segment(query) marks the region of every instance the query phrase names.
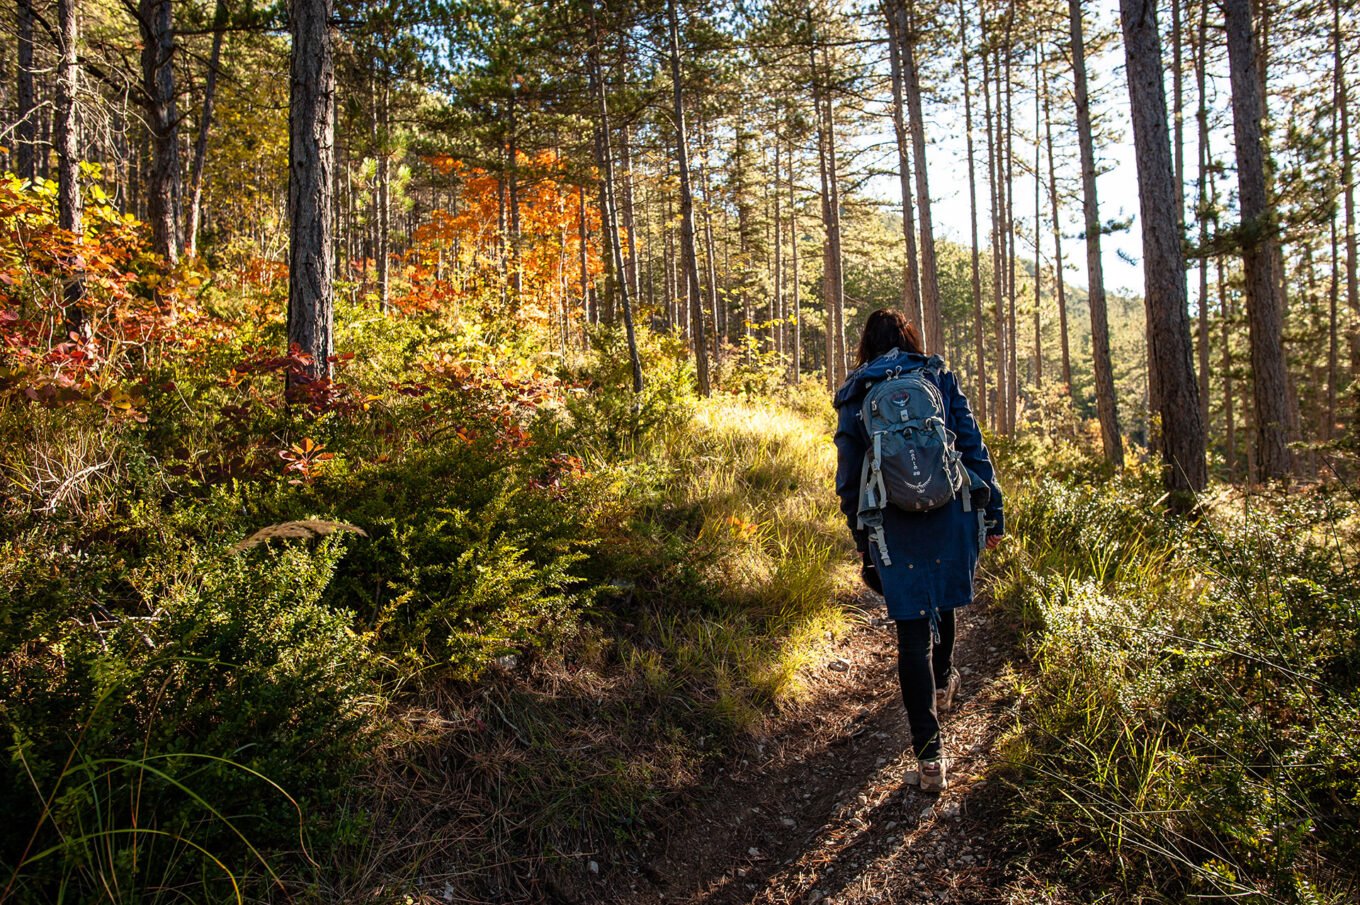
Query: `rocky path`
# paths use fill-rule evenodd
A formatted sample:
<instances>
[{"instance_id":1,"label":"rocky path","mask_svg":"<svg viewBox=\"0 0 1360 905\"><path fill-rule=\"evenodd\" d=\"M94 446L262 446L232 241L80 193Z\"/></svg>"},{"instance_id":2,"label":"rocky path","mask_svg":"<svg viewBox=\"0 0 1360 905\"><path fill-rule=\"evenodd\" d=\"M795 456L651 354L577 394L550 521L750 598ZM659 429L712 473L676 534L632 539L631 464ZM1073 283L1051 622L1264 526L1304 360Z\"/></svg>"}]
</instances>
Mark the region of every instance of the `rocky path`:
<instances>
[{"instance_id":1,"label":"rocky path","mask_svg":"<svg viewBox=\"0 0 1360 905\"><path fill-rule=\"evenodd\" d=\"M676 811L653 849L599 877L596 901L633 905L668 903L711 905L806 903L982 903L1044 900L1008 874L997 828L1001 814L988 773L998 737L1016 722L1015 709L1001 676L1011 658L1010 633L998 629L985 603L962 611L956 661L964 680L960 698L944 725L951 766L950 787L940 796L923 794L907 781L914 768L895 675L895 646L891 627L867 622L841 640L836 658L812 677L813 703L752 748L740 763Z\"/></svg>"}]
</instances>

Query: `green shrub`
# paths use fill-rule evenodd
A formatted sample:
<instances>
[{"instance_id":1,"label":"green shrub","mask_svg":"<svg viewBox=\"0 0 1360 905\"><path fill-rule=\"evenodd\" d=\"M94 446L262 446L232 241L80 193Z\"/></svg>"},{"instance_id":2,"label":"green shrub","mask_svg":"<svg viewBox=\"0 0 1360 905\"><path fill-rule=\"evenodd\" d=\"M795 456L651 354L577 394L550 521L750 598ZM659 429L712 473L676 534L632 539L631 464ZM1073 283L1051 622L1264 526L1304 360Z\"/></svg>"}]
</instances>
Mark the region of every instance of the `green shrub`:
<instances>
[{"instance_id":1,"label":"green shrub","mask_svg":"<svg viewBox=\"0 0 1360 905\"><path fill-rule=\"evenodd\" d=\"M319 602L343 549L334 536L315 545L233 552L185 543L165 550L157 561L127 576L143 605L116 609L69 595L72 587L20 587L18 605L33 610L44 601L60 605L67 618L50 622L48 633L8 647L0 661L0 677L9 691L0 710L10 742L0 806L8 818L0 832L6 867L26 898L72 897L154 898L184 884L201 887L219 899L242 877L270 871L262 851L291 852L327 834L325 816L337 803L365 745L363 702L371 691L366 643L350 629L350 615Z\"/></svg>"},{"instance_id":2,"label":"green shrub","mask_svg":"<svg viewBox=\"0 0 1360 905\"><path fill-rule=\"evenodd\" d=\"M1127 888L1173 897L1195 894L1228 895L1255 901L1338 901L1359 860L1356 727L1360 724L1360 671L1356 667L1360 588L1338 538L1339 507L1323 498L1265 498L1237 512L1210 512L1194 525L1168 521L1156 511L1156 488L1136 479L1091 486L1047 480L1011 495L1009 515L1016 539L1004 558L997 590L1011 611L1023 617L1036 670L1026 689L1027 720L1008 750L1019 767L1017 826L1082 839L1089 851L1111 854ZM1083 872L1098 871L1105 859L1077 859Z\"/></svg>"}]
</instances>

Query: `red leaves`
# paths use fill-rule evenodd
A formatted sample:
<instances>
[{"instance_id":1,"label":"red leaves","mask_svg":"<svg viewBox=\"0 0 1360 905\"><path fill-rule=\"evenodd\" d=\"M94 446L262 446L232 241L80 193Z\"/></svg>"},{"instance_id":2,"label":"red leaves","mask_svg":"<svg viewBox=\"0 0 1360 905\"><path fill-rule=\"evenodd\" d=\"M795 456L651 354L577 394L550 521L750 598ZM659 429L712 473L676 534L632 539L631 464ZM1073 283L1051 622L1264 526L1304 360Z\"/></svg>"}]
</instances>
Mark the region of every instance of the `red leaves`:
<instances>
[{"instance_id":1,"label":"red leaves","mask_svg":"<svg viewBox=\"0 0 1360 905\"><path fill-rule=\"evenodd\" d=\"M334 454L325 451L325 446L308 437L298 443L279 451L280 458L286 462L284 469L285 473L296 472L302 477L289 480L290 485L306 484L310 485L318 473L320 464L334 459Z\"/></svg>"}]
</instances>

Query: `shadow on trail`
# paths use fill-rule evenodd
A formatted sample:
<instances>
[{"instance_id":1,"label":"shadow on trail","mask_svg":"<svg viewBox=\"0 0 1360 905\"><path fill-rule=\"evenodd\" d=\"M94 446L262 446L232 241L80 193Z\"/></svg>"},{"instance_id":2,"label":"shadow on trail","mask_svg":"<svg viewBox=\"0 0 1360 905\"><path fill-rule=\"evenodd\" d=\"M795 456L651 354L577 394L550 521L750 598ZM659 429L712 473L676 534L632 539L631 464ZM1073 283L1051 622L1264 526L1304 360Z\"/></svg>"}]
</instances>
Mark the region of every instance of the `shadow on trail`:
<instances>
[{"instance_id":1,"label":"shadow on trail","mask_svg":"<svg viewBox=\"0 0 1360 905\"><path fill-rule=\"evenodd\" d=\"M963 611L956 663L966 671L960 700L944 724L951 769L950 788L941 796L925 795L905 780L913 765L895 671L895 649L891 629L866 626L851 634L839 652L844 671L829 669L817 676L816 701L803 718L763 742L735 769L695 795L694 805L675 815L657 849L642 855L632 889L619 888L631 881L617 871L600 901L705 905L945 901L984 902L995 899L1001 885L991 834L995 823L970 815L973 803L989 793L984 775L1010 708L998 678L1010 652L1010 640L983 603Z\"/></svg>"}]
</instances>

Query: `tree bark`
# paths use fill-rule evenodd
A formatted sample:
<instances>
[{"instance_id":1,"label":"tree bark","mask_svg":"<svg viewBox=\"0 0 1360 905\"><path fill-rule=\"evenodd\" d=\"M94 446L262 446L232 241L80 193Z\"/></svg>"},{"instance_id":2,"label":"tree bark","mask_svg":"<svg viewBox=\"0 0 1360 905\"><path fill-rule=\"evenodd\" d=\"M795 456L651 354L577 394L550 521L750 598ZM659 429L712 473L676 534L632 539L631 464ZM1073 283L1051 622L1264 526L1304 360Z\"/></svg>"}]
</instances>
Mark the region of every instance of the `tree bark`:
<instances>
[{"instance_id":1,"label":"tree bark","mask_svg":"<svg viewBox=\"0 0 1360 905\"><path fill-rule=\"evenodd\" d=\"M884 9L889 35L888 43L893 100L892 113L898 156L899 177L903 209L902 224L905 246L905 268L901 299L906 315L919 325L923 323L915 225L909 141L904 110L904 92L898 11L901 7L900 2L894 2Z\"/></svg>"},{"instance_id":2,"label":"tree bark","mask_svg":"<svg viewBox=\"0 0 1360 905\"><path fill-rule=\"evenodd\" d=\"M1046 72L1043 79L1045 141L1047 154L1049 190L1052 212L1052 229L1055 251L1054 273L1057 304L1059 312L1063 379L1069 396L1071 392L1072 377L1065 287L1060 206L1060 197L1058 193L1054 157L1050 106L1051 102Z\"/></svg>"},{"instance_id":3,"label":"tree bark","mask_svg":"<svg viewBox=\"0 0 1360 905\"><path fill-rule=\"evenodd\" d=\"M1007 376L1006 336L1003 295L1003 254L1001 248L1001 194L998 158L995 135L998 123L994 121L991 100L991 60L984 47L982 80L986 134L989 204L991 227L989 236L991 248L994 335L995 340L996 380L995 392L989 406L992 416L993 429L1002 432L1006 430Z\"/></svg>"},{"instance_id":4,"label":"tree bark","mask_svg":"<svg viewBox=\"0 0 1360 905\"><path fill-rule=\"evenodd\" d=\"M180 252L181 188L179 153L179 117L177 112L173 64L174 40L171 0L139 0L138 19L143 44L141 52L142 97L153 147L153 158L148 180L148 212L155 252L172 264L178 261Z\"/></svg>"},{"instance_id":5,"label":"tree bark","mask_svg":"<svg viewBox=\"0 0 1360 905\"><path fill-rule=\"evenodd\" d=\"M311 357L307 379L330 378L333 347L333 303L334 263L331 236L333 225L331 169L334 163L335 73L329 24L333 14L333 0L290 0L289 21L292 38L289 130L290 134L289 162L290 272L287 334L289 342Z\"/></svg>"},{"instance_id":6,"label":"tree bark","mask_svg":"<svg viewBox=\"0 0 1360 905\"><path fill-rule=\"evenodd\" d=\"M772 280L773 284L772 313L775 328L773 337L775 353L779 356L786 355L786 331L787 319L784 303L785 299L783 277L783 233L782 194L780 182L781 169L780 162L782 146L777 133L774 138L773 187L773 212L772 216L773 234L773 265Z\"/></svg>"},{"instance_id":7,"label":"tree bark","mask_svg":"<svg viewBox=\"0 0 1360 905\"><path fill-rule=\"evenodd\" d=\"M610 135L611 130L607 96L600 59L601 53L599 32L594 19L595 12L592 6L591 28L592 32L591 61L596 107L602 139L600 143L603 166L602 174L603 224L613 264L615 283L623 316L632 373L632 386L635 394L642 394L643 378L633 318L631 293L624 270L614 186L615 177Z\"/></svg>"},{"instance_id":8,"label":"tree bark","mask_svg":"<svg viewBox=\"0 0 1360 905\"><path fill-rule=\"evenodd\" d=\"M699 285L693 206L693 190L691 181L687 135L684 112L680 60L677 0L667 0L670 70L673 86L672 91L673 115L676 138L676 159L678 167L681 209L680 244L686 284L686 308L689 315L690 335L696 361L696 373L699 392L706 397L711 396L711 387L702 303L698 293Z\"/></svg>"},{"instance_id":9,"label":"tree bark","mask_svg":"<svg viewBox=\"0 0 1360 905\"><path fill-rule=\"evenodd\" d=\"M1039 136L1042 123L1041 106L1041 58L1042 42L1037 37L1034 51L1035 71L1034 89L1035 93L1034 118L1034 229L1034 375L1036 389L1042 388L1043 366L1041 319L1042 296L1042 248L1041 203L1042 182L1041 165L1042 148Z\"/></svg>"},{"instance_id":10,"label":"tree bark","mask_svg":"<svg viewBox=\"0 0 1360 905\"><path fill-rule=\"evenodd\" d=\"M375 201L377 209L376 263L379 288L380 309L384 314L390 311L390 258L391 210L390 187L391 183L390 160L390 83L386 73L381 73L377 94L378 116L376 122L378 138L375 149L376 159L376 196Z\"/></svg>"},{"instance_id":11,"label":"tree bark","mask_svg":"<svg viewBox=\"0 0 1360 905\"><path fill-rule=\"evenodd\" d=\"M1232 365L1231 335L1232 309L1228 294L1222 258L1216 258L1216 281L1220 315L1221 331L1223 388L1226 450L1225 455L1225 462L1230 476L1234 475L1237 469L1236 452L1236 423L1234 407L1234 383Z\"/></svg>"},{"instance_id":12,"label":"tree bark","mask_svg":"<svg viewBox=\"0 0 1360 905\"><path fill-rule=\"evenodd\" d=\"M201 216L202 175L205 166L208 137L214 111L215 93L228 10L225 0L216 0L213 23L213 36L208 67L205 80L203 104L191 167L190 188L190 207L186 230L187 252L190 257L196 257Z\"/></svg>"},{"instance_id":13,"label":"tree bark","mask_svg":"<svg viewBox=\"0 0 1360 905\"><path fill-rule=\"evenodd\" d=\"M1005 35L1002 47L1005 53L1004 67L998 69L999 78L1004 71L1005 106L1004 151L1005 169L1004 186L1005 190L1003 243L1006 249L1007 281L1007 349L1008 353L1006 386L1008 391L1006 411L1006 431L1013 434L1016 428L1018 412L1018 348L1019 342L1016 307L1018 294L1016 236L1014 209L1014 140L1015 130L1013 112L1014 83L1011 74L1013 51L1013 32L1016 10L1014 4L1007 6Z\"/></svg>"},{"instance_id":14,"label":"tree bark","mask_svg":"<svg viewBox=\"0 0 1360 905\"><path fill-rule=\"evenodd\" d=\"M964 0L958 0L960 49L961 53L967 165L968 169L971 249L970 270L973 312L974 348L977 386L973 405L978 423L986 423L988 407L987 396L987 376L983 328L983 314L979 251L976 173L967 29L968 21Z\"/></svg>"},{"instance_id":15,"label":"tree bark","mask_svg":"<svg viewBox=\"0 0 1360 905\"><path fill-rule=\"evenodd\" d=\"M18 0L17 97L15 136L15 150L16 174L25 181L32 182L37 176L36 164L37 152L37 117L34 80L34 48L33 33L34 23L33 0Z\"/></svg>"},{"instance_id":16,"label":"tree bark","mask_svg":"<svg viewBox=\"0 0 1360 905\"><path fill-rule=\"evenodd\" d=\"M578 223L579 269L582 303L582 339L585 340L585 329L588 324L597 323L596 306L592 304L590 278L588 263L589 259L589 227L584 185L578 187Z\"/></svg>"},{"instance_id":17,"label":"tree bark","mask_svg":"<svg viewBox=\"0 0 1360 905\"><path fill-rule=\"evenodd\" d=\"M1348 334L1351 379L1360 376L1360 265L1357 241L1354 162L1349 104L1349 88L1345 76L1343 41L1340 16L1340 0L1332 0L1333 31L1334 100L1338 115L1341 152L1340 156L1341 168L1340 177L1343 197L1346 298L1354 325Z\"/></svg>"},{"instance_id":18,"label":"tree bark","mask_svg":"<svg viewBox=\"0 0 1360 905\"><path fill-rule=\"evenodd\" d=\"M908 109L920 230L920 267L922 318L922 332L929 354L943 354L945 349L941 315L939 288L928 173L921 89L916 58L916 46L920 37L913 0L899 0L898 30L901 41L903 80Z\"/></svg>"},{"instance_id":19,"label":"tree bark","mask_svg":"<svg viewBox=\"0 0 1360 905\"><path fill-rule=\"evenodd\" d=\"M826 80L830 78L828 56L823 48L823 68L819 74L813 48L814 99L818 121L819 155L822 192L822 212L825 237L823 249L824 255L823 287L827 321L826 336L826 375L829 387L833 392L845 378L843 323L843 287L838 183L834 123L834 106Z\"/></svg>"},{"instance_id":20,"label":"tree bark","mask_svg":"<svg viewBox=\"0 0 1360 905\"><path fill-rule=\"evenodd\" d=\"M790 138L787 151L790 219L790 239L791 247L790 276L792 285L791 300L794 320L793 349L790 366L791 382L796 385L801 378L802 333L801 310L801 287L795 164L793 142Z\"/></svg>"},{"instance_id":21,"label":"tree bark","mask_svg":"<svg viewBox=\"0 0 1360 905\"><path fill-rule=\"evenodd\" d=\"M60 59L58 73L54 133L58 162L58 225L79 238L82 232L82 201L79 177L79 136L76 101L79 85L79 68L77 60L78 25L75 0L58 0L57 9ZM83 272L73 264L72 271L67 277L63 292L65 325L68 335L85 336L86 326L82 304L84 297Z\"/></svg>"},{"instance_id":22,"label":"tree bark","mask_svg":"<svg viewBox=\"0 0 1360 905\"><path fill-rule=\"evenodd\" d=\"M1121 15L1137 163L1144 260L1145 308L1148 323L1150 376L1160 408L1162 427L1160 432L1164 487L1172 494L1172 508L1187 509L1206 484L1205 437L1192 355L1176 176L1169 139L1160 40L1156 18L1156 0L1121 0Z\"/></svg>"},{"instance_id":23,"label":"tree bark","mask_svg":"<svg viewBox=\"0 0 1360 905\"><path fill-rule=\"evenodd\" d=\"M1261 478L1282 479L1291 474L1294 456L1288 445L1297 435L1297 410L1291 397L1283 345L1283 286L1276 268L1276 222L1267 191L1261 124L1264 114L1250 0L1224 0L1241 216L1241 235L1250 342L1257 458Z\"/></svg>"},{"instance_id":24,"label":"tree bark","mask_svg":"<svg viewBox=\"0 0 1360 905\"><path fill-rule=\"evenodd\" d=\"M1184 219L1185 215L1184 182L1183 78L1182 29L1182 0L1170 0L1171 16L1172 74L1172 148L1177 221L1180 225L1181 236L1185 234Z\"/></svg>"},{"instance_id":25,"label":"tree bark","mask_svg":"<svg viewBox=\"0 0 1360 905\"><path fill-rule=\"evenodd\" d=\"M1118 469L1123 469L1124 459L1122 437L1120 431L1109 347L1109 335L1101 253L1099 210L1096 188L1096 173L1089 98L1086 77L1081 0L1069 0L1076 119L1081 161L1088 275L1088 294L1092 333L1092 352L1098 415L1100 420L1105 458Z\"/></svg>"},{"instance_id":26,"label":"tree bark","mask_svg":"<svg viewBox=\"0 0 1360 905\"><path fill-rule=\"evenodd\" d=\"M1210 346L1208 258L1204 250L1208 244L1210 199L1208 192L1211 155L1207 94L1207 36L1208 2L1202 2L1195 46L1196 87L1197 97L1198 157L1197 201L1199 226L1198 235L1201 256L1199 261L1198 350L1198 374L1202 421L1207 432L1210 427Z\"/></svg>"}]
</instances>

